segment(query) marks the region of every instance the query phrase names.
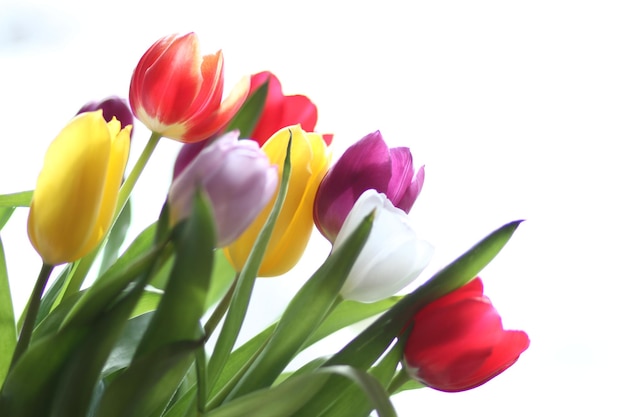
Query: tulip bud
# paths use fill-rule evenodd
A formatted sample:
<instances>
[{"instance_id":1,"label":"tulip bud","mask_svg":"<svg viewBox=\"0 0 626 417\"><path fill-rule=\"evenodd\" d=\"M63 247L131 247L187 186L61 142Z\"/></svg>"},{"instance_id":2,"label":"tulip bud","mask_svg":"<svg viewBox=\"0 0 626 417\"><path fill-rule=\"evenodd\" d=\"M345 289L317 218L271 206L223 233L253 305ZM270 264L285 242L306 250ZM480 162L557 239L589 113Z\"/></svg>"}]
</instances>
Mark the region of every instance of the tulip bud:
<instances>
[{"instance_id":1,"label":"tulip bud","mask_svg":"<svg viewBox=\"0 0 626 417\"><path fill-rule=\"evenodd\" d=\"M274 195L278 181L277 166L271 166L269 160L254 140L238 140L238 132L229 132L213 142L199 153L174 180L169 192L170 213L172 221L176 223L189 216L195 192L199 186L206 192L211 202L217 229L218 247L226 246L235 240L251 223Z\"/></svg>"},{"instance_id":2,"label":"tulip bud","mask_svg":"<svg viewBox=\"0 0 626 417\"><path fill-rule=\"evenodd\" d=\"M469 390L485 383L511 366L528 347L530 342L526 332L503 330L501 319L488 298L483 295L483 286L480 278L476 278L464 286L432 302L417 312L412 319L412 328L404 349L405 368L411 377L437 390L451 392Z\"/></svg>"},{"instance_id":3,"label":"tulip bud","mask_svg":"<svg viewBox=\"0 0 626 417\"><path fill-rule=\"evenodd\" d=\"M292 168L287 192L282 209L278 217L259 271L259 276L275 276L287 272L298 262L308 243L313 226L312 209L316 190L329 165L330 155L326 144L320 135L303 131L299 126L290 126L275 133L261 148L268 156L272 164L279 165L279 178L282 174L288 141L292 138L291 151L291 164ZM266 222L275 201L275 195L254 222L236 241L225 249L225 254L236 270L240 271L247 259L261 229Z\"/></svg>"},{"instance_id":4,"label":"tulip bud","mask_svg":"<svg viewBox=\"0 0 626 417\"><path fill-rule=\"evenodd\" d=\"M423 271L432 258L433 248L428 242L418 239L416 233L409 223L408 215L403 211L395 207L385 195L374 190L367 190L358 199L349 213L333 245L333 251L341 245L367 215L375 209L375 215L371 232L348 276L341 292L342 298L364 302L374 302L392 296L409 284Z\"/></svg>"},{"instance_id":5,"label":"tulip bud","mask_svg":"<svg viewBox=\"0 0 626 417\"><path fill-rule=\"evenodd\" d=\"M424 181L424 166L415 172L413 165L411 152L407 147L388 148L380 133L376 131L366 136L348 148L331 169L321 183L315 199L314 212L315 223L318 229L330 242L334 242L350 210L362 193L369 189L373 189L386 195L393 205L408 213L420 192Z\"/></svg>"},{"instance_id":6,"label":"tulip bud","mask_svg":"<svg viewBox=\"0 0 626 417\"><path fill-rule=\"evenodd\" d=\"M48 148L32 199L28 221L28 234L31 242L46 264L55 265L79 259L94 249L105 236L111 224L115 210L120 186L128 157L131 125L121 129L120 122L114 119L107 124L101 111L82 113L73 118L54 140Z\"/></svg>"},{"instance_id":7,"label":"tulip bud","mask_svg":"<svg viewBox=\"0 0 626 417\"><path fill-rule=\"evenodd\" d=\"M135 116L152 131L166 137L186 143L198 142L207 138L220 131L237 112L245 100L249 89L250 77L244 77L234 88L228 97L222 100L223 86L223 59L221 51L213 55L200 56L197 36L193 32L182 36L173 35L162 38L150 47L140 60L132 76L130 87L130 104Z\"/></svg>"},{"instance_id":8,"label":"tulip bud","mask_svg":"<svg viewBox=\"0 0 626 417\"><path fill-rule=\"evenodd\" d=\"M99 102L95 101L90 102L84 105L77 113L78 114L90 111L102 110L102 114L106 122L110 122L115 117L120 123L122 128L133 124L134 120L133 115L128 105L126 100L116 96L112 96ZM132 136L132 130L131 132L131 138Z\"/></svg>"}]
</instances>

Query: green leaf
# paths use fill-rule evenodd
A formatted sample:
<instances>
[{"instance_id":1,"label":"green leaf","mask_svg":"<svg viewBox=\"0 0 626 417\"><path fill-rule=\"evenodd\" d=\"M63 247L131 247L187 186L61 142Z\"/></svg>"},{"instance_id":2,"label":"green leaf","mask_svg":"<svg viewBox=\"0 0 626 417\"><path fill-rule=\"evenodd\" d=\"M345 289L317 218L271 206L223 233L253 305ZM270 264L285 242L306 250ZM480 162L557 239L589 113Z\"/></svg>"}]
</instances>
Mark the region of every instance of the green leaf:
<instances>
[{"instance_id":1,"label":"green leaf","mask_svg":"<svg viewBox=\"0 0 626 417\"><path fill-rule=\"evenodd\" d=\"M106 389L100 402L96 408L95 417L123 417L150 416L156 412L160 415L167 404L174 393L172 387L176 388L193 360L193 350L202 348L203 340L182 341L158 347L133 361L133 365L115 379Z\"/></svg>"},{"instance_id":2,"label":"green leaf","mask_svg":"<svg viewBox=\"0 0 626 417\"><path fill-rule=\"evenodd\" d=\"M136 263L127 264L128 268L109 269L110 276L104 281L105 285L94 285L83 296L79 293L71 295L54 310L40 325L36 333L40 333L40 329L46 328L48 332L32 342L29 348L18 361L8 375L0 396L0 415L31 417L49 415L54 408L62 416L83 415L90 402L93 389L97 382L101 366L106 359L115 340L149 277L150 272L158 262L159 251L153 256L145 256ZM64 310L70 307L74 315L68 315L61 327L57 326L60 319L66 316ZM89 297L92 303L80 304ZM94 288L101 289L102 295L95 292ZM74 304L73 296L80 301ZM117 291L112 290L111 282Z\"/></svg>"},{"instance_id":3,"label":"green leaf","mask_svg":"<svg viewBox=\"0 0 626 417\"><path fill-rule=\"evenodd\" d=\"M261 354L227 399L232 399L264 387L270 386L278 376L301 349L304 343L319 326L335 305L340 291L350 271L369 235L373 221L373 212L363 220L358 228L353 232L345 243L330 255L326 261L303 286L289 303L268 343Z\"/></svg>"},{"instance_id":4,"label":"green leaf","mask_svg":"<svg viewBox=\"0 0 626 417\"><path fill-rule=\"evenodd\" d=\"M304 374L287 380L279 385L255 391L247 395L238 398L206 414L207 417L284 417L293 416L303 405L313 398L329 379L331 375L337 375L348 379L359 386L366 394L367 399L372 403L380 417L395 417L396 413L385 391L376 380L365 372L346 366L334 366L319 369L311 373Z\"/></svg>"},{"instance_id":5,"label":"green leaf","mask_svg":"<svg viewBox=\"0 0 626 417\"><path fill-rule=\"evenodd\" d=\"M9 284L5 256L2 241L0 238L0 385L1 387L8 371L17 339L17 333L13 308L11 293Z\"/></svg>"},{"instance_id":6,"label":"green leaf","mask_svg":"<svg viewBox=\"0 0 626 417\"><path fill-rule=\"evenodd\" d=\"M356 367L360 369L368 369L385 351L417 311L430 302L463 285L476 276L497 254L508 241L521 222L517 221L505 225L493 232L452 263L433 276L430 280L410 294L407 295L356 337L339 352L329 359L324 366L334 366L340 364L344 364ZM349 388L346 382L337 378L332 378L322 392L318 393L319 398L336 398L335 394ZM311 409L302 415L317 415Z\"/></svg>"},{"instance_id":7,"label":"green leaf","mask_svg":"<svg viewBox=\"0 0 626 417\"><path fill-rule=\"evenodd\" d=\"M134 355L138 344L146 330L153 316L154 312L149 312L130 319L125 326L102 369L101 375L104 378L120 370L125 369L129 366Z\"/></svg>"},{"instance_id":8,"label":"green leaf","mask_svg":"<svg viewBox=\"0 0 626 417\"><path fill-rule=\"evenodd\" d=\"M63 322L76 303L84 295L85 290L74 294L66 299L48 314L42 317L39 321L34 330L31 343L34 343L51 335L58 332Z\"/></svg>"},{"instance_id":9,"label":"green leaf","mask_svg":"<svg viewBox=\"0 0 626 417\"><path fill-rule=\"evenodd\" d=\"M291 170L291 138L287 146L282 177L276 200L265 224L259 234L237 280L230 307L225 317L223 325L207 367L207 390L211 392L225 365L241 329L250 300L254 284L272 232L286 196Z\"/></svg>"},{"instance_id":10,"label":"green leaf","mask_svg":"<svg viewBox=\"0 0 626 417\"><path fill-rule=\"evenodd\" d=\"M124 253L104 274L100 276L79 300L66 319L64 325L66 325L71 321L78 321L89 322L117 297L125 288L143 272L148 269L152 270L155 264L165 258L167 254L162 255L162 247L153 245L153 239L156 225L152 225L143 231L135 240Z\"/></svg>"},{"instance_id":11,"label":"green leaf","mask_svg":"<svg viewBox=\"0 0 626 417\"><path fill-rule=\"evenodd\" d=\"M224 365L222 373L215 383L211 394L215 395L227 385L232 385L231 390L242 375L241 370L247 370L252 363L249 358L254 358L260 353L260 349L266 344L276 327L276 323L268 327L231 353Z\"/></svg>"},{"instance_id":12,"label":"green leaf","mask_svg":"<svg viewBox=\"0 0 626 417\"><path fill-rule=\"evenodd\" d=\"M97 413L100 416L127 416L161 414L181 383L193 361L192 351L202 347L203 340L199 323L202 316L211 278L213 253L216 239L214 223L208 197L202 192L197 192L191 215L177 227L173 237L175 260L161 300L136 348L132 361L126 370L117 376L106 389Z\"/></svg>"},{"instance_id":13,"label":"green leaf","mask_svg":"<svg viewBox=\"0 0 626 417\"><path fill-rule=\"evenodd\" d=\"M322 323L305 343L305 348L339 330L386 311L402 299L402 296L394 296L372 303L363 303L355 301L343 300Z\"/></svg>"},{"instance_id":14,"label":"green leaf","mask_svg":"<svg viewBox=\"0 0 626 417\"><path fill-rule=\"evenodd\" d=\"M249 138L253 131L264 108L269 86L269 81L266 81L248 97L238 112L233 118L226 129L226 131L239 130L241 138Z\"/></svg>"},{"instance_id":15,"label":"green leaf","mask_svg":"<svg viewBox=\"0 0 626 417\"><path fill-rule=\"evenodd\" d=\"M394 395L401 392L409 390L413 390L420 389L425 387L425 385L415 380L411 379L403 384L398 388L393 391L392 395ZM406 372L405 370L401 370L398 372Z\"/></svg>"},{"instance_id":16,"label":"green leaf","mask_svg":"<svg viewBox=\"0 0 626 417\"><path fill-rule=\"evenodd\" d=\"M407 295L330 359L326 365L346 364L360 368L368 368L385 350L417 311L430 302L465 284L476 276L500 251L508 241L521 222L515 221L503 226L490 234L449 265L437 273L423 285Z\"/></svg>"},{"instance_id":17,"label":"green leaf","mask_svg":"<svg viewBox=\"0 0 626 417\"><path fill-rule=\"evenodd\" d=\"M56 307L60 301L60 296L66 284L71 271L74 264L67 264L59 274L44 295L37 316L36 325L42 322L52 311ZM72 302L76 301L79 297L72 297ZM23 319L24 318L20 318L20 326ZM68 308L65 313L69 312Z\"/></svg>"},{"instance_id":18,"label":"green leaf","mask_svg":"<svg viewBox=\"0 0 626 417\"><path fill-rule=\"evenodd\" d=\"M15 417L39 417L49 415L50 408L56 394L56 383L62 371L64 366L71 356L75 348L88 331L87 326L70 328L31 344L28 350L22 355L8 375L0 393L0 415Z\"/></svg>"},{"instance_id":19,"label":"green leaf","mask_svg":"<svg viewBox=\"0 0 626 417\"><path fill-rule=\"evenodd\" d=\"M54 382L56 392L50 412L50 417L81 417L86 415L92 401L92 394L100 378L102 369L119 337L142 292L142 285L137 285L118 300L103 314L98 315L93 322L89 324L86 336L73 351L71 358L65 365L60 375Z\"/></svg>"},{"instance_id":20,"label":"green leaf","mask_svg":"<svg viewBox=\"0 0 626 417\"><path fill-rule=\"evenodd\" d=\"M205 303L205 310L213 305L222 298L235 279L236 272L225 256L222 249L217 249L214 254L214 268L212 274L212 279L210 288Z\"/></svg>"},{"instance_id":21,"label":"green leaf","mask_svg":"<svg viewBox=\"0 0 626 417\"><path fill-rule=\"evenodd\" d=\"M331 380L318 394L315 399L303 407L298 413L299 417L315 416L332 417L340 417L349 415L352 417L368 417L373 409L372 405L368 402L364 392L353 385L348 386L342 391L338 391ZM385 355L378 364L369 370L369 374L377 380L384 387L388 387L403 356L404 340L395 342L393 347Z\"/></svg>"},{"instance_id":22,"label":"green leaf","mask_svg":"<svg viewBox=\"0 0 626 417\"><path fill-rule=\"evenodd\" d=\"M15 207L0 207L0 230L2 229L8 220L9 220L15 209Z\"/></svg>"},{"instance_id":23,"label":"green leaf","mask_svg":"<svg viewBox=\"0 0 626 417\"><path fill-rule=\"evenodd\" d=\"M173 405L166 411L163 417L195 417L197 414L196 408L194 407L196 403L196 389L189 389L177 399Z\"/></svg>"},{"instance_id":24,"label":"green leaf","mask_svg":"<svg viewBox=\"0 0 626 417\"><path fill-rule=\"evenodd\" d=\"M0 207L29 207L32 199L33 191L26 191L22 192L0 195Z\"/></svg>"},{"instance_id":25,"label":"green leaf","mask_svg":"<svg viewBox=\"0 0 626 417\"><path fill-rule=\"evenodd\" d=\"M211 207L208 198L204 192L197 192L191 215L185 221L178 233L173 236L175 260L165 289L151 323L146 332L137 350L138 356L162 346L175 342L194 339L198 337L197 331L199 322L205 311L204 306L210 285L213 268L213 256L216 239L216 232Z\"/></svg>"},{"instance_id":26,"label":"green leaf","mask_svg":"<svg viewBox=\"0 0 626 417\"><path fill-rule=\"evenodd\" d=\"M162 297L162 292L154 290L155 289L145 288L137 304L132 312L130 316L132 318L146 314L155 310L159 304Z\"/></svg>"},{"instance_id":27,"label":"green leaf","mask_svg":"<svg viewBox=\"0 0 626 417\"><path fill-rule=\"evenodd\" d=\"M361 303L354 301L342 301L325 319L315 332L307 339L302 347L302 350L308 347L331 334L339 330L380 313L386 310L397 302L402 297L392 297L373 303ZM241 370L245 371L250 364L249 359L260 353L259 351L265 344L276 327L277 323L274 323L239 347L229 356L222 373L216 383L213 394L220 390L230 381L236 379L235 375L239 374Z\"/></svg>"},{"instance_id":28,"label":"green leaf","mask_svg":"<svg viewBox=\"0 0 626 417\"><path fill-rule=\"evenodd\" d=\"M99 276L114 263L118 257L120 248L124 242L131 220L131 202L129 198L127 203L122 209L116 221L112 227L103 250Z\"/></svg>"}]
</instances>

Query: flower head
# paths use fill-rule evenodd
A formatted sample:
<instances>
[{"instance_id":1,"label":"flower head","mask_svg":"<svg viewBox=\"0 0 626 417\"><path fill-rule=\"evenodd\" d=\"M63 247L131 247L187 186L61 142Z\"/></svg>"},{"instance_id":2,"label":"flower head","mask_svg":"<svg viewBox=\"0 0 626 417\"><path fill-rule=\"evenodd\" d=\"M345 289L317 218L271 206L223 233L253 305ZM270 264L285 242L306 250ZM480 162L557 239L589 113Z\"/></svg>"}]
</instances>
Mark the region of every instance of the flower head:
<instances>
[{"instance_id":1,"label":"flower head","mask_svg":"<svg viewBox=\"0 0 626 417\"><path fill-rule=\"evenodd\" d=\"M317 121L317 108L313 102L307 97L303 95L284 95L282 91L281 83L275 75L268 71L264 71L253 75L251 79L250 91L249 96L253 94L258 88L266 82L268 83L268 90L263 110L255 127L250 137L258 142L262 145L276 132L281 129L288 126L299 124L304 131L310 132L314 131ZM325 143L330 144L333 135L324 135Z\"/></svg>"},{"instance_id":2,"label":"flower head","mask_svg":"<svg viewBox=\"0 0 626 417\"><path fill-rule=\"evenodd\" d=\"M93 101L86 104L76 113L78 114L90 111L102 110L102 114L106 122L110 122L114 117L120 122L122 129L129 125L133 125L134 120L133 115L128 105L126 100L116 96L112 96L101 101ZM131 129L131 138L133 133Z\"/></svg>"},{"instance_id":3,"label":"flower head","mask_svg":"<svg viewBox=\"0 0 626 417\"><path fill-rule=\"evenodd\" d=\"M326 144L320 135L306 132L299 126L292 126L279 130L262 146L262 150L267 154L271 163L279 166L279 177L282 173L288 141L292 137L291 154L291 174L287 194L273 231L258 276L274 276L282 274L291 269L300 259L309 240L313 225L312 211L314 195L321 180L328 168L330 155ZM238 239L225 249L225 254L236 269L240 271L248 257L259 232L265 223L277 197L274 196L251 225Z\"/></svg>"},{"instance_id":4,"label":"flower head","mask_svg":"<svg viewBox=\"0 0 626 417\"><path fill-rule=\"evenodd\" d=\"M182 36L173 35L162 38L150 47L140 60L132 76L130 87L130 104L135 116L151 130L166 137L188 143L200 141L207 138L222 129L236 113L244 102L249 89L249 77L243 78L234 88L228 97L222 101L224 75L223 74L223 59L221 51L212 55L200 56L197 36L193 32Z\"/></svg>"},{"instance_id":5,"label":"flower head","mask_svg":"<svg viewBox=\"0 0 626 417\"><path fill-rule=\"evenodd\" d=\"M80 113L61 131L48 148L32 199L28 221L28 234L31 242L46 264L55 265L76 260L90 252L102 240L111 224L117 201L118 194L128 156L131 125L121 129L120 122L115 119L107 123L102 115L102 111Z\"/></svg>"},{"instance_id":6,"label":"flower head","mask_svg":"<svg viewBox=\"0 0 626 417\"><path fill-rule=\"evenodd\" d=\"M374 302L395 294L415 279L429 263L433 253L433 247L427 242L417 238L417 234L408 221L407 214L393 206L386 196L373 190L368 190L359 197L348 215L333 245L333 251L341 245L367 215L375 210L373 225L369 236L354 264L341 291L342 298L364 302Z\"/></svg>"},{"instance_id":7,"label":"flower head","mask_svg":"<svg viewBox=\"0 0 626 417\"><path fill-rule=\"evenodd\" d=\"M415 172L410 150L405 147L389 148L384 141L380 132L376 131L366 136L348 148L337 162L333 165L320 185L315 201L314 210L315 224L322 234L330 241L334 241L345 219L355 202L363 192L369 189L373 189L386 195L393 205L408 213L420 192L424 181L424 166Z\"/></svg>"},{"instance_id":8,"label":"flower head","mask_svg":"<svg viewBox=\"0 0 626 417\"><path fill-rule=\"evenodd\" d=\"M483 295L483 286L480 278L476 278L464 286L432 302L415 314L412 321L412 328L404 350L404 360L408 371L411 376L424 384L441 391L454 392L472 389L485 383L510 367L529 346L529 339L526 333L522 331L503 330L501 319L488 298Z\"/></svg>"},{"instance_id":9,"label":"flower head","mask_svg":"<svg viewBox=\"0 0 626 417\"><path fill-rule=\"evenodd\" d=\"M267 157L259 148L258 144L251 140L238 140L238 132L229 132L213 142L198 154L175 179L169 191L170 213L173 220L177 222L189 215L195 192L199 186L205 191L210 199L216 223L218 240L217 246L222 247L231 243L247 228L274 195L278 183L277 166L271 166Z\"/></svg>"}]
</instances>

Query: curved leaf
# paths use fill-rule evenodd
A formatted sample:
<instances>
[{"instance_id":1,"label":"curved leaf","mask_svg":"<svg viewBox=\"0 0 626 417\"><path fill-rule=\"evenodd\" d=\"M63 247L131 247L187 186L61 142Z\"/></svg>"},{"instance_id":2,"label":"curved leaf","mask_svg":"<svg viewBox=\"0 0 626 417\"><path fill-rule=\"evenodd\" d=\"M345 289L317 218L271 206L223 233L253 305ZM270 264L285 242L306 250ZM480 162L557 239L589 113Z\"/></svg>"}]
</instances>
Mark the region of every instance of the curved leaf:
<instances>
[{"instance_id":1,"label":"curved leaf","mask_svg":"<svg viewBox=\"0 0 626 417\"><path fill-rule=\"evenodd\" d=\"M2 240L0 238L0 385L1 387L8 371L12 359L13 353L17 340L17 333L8 276Z\"/></svg>"},{"instance_id":2,"label":"curved leaf","mask_svg":"<svg viewBox=\"0 0 626 417\"><path fill-rule=\"evenodd\" d=\"M32 199L33 191L26 191L8 194L0 195L0 207L29 207Z\"/></svg>"}]
</instances>

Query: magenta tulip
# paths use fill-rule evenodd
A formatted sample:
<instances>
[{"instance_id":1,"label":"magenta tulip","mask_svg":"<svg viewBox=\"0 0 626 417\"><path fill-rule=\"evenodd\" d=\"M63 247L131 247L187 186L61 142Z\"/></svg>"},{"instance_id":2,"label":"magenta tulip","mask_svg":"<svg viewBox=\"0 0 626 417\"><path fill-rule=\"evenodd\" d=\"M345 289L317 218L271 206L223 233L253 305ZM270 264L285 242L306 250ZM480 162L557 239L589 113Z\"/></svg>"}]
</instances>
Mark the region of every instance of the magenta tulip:
<instances>
[{"instance_id":1,"label":"magenta tulip","mask_svg":"<svg viewBox=\"0 0 626 417\"><path fill-rule=\"evenodd\" d=\"M412 328L404 350L404 359L407 371L415 379L434 389L447 392L454 392L468 390L483 384L509 368L529 346L529 339L526 333L522 331L503 330L501 319L488 298L483 295L483 283L478 277L464 286L432 302L415 314L412 321Z\"/></svg>"},{"instance_id":2,"label":"magenta tulip","mask_svg":"<svg viewBox=\"0 0 626 417\"><path fill-rule=\"evenodd\" d=\"M278 182L278 168L271 165L268 158L260 149L257 143L251 140L238 140L238 132L229 132L216 140L200 151L197 155L179 174L174 180L169 192L170 213L173 223L181 221L190 214L194 194L199 186L206 192L211 202L217 229L218 240L217 247L224 247L231 243L243 233L274 195Z\"/></svg>"},{"instance_id":3,"label":"magenta tulip","mask_svg":"<svg viewBox=\"0 0 626 417\"><path fill-rule=\"evenodd\" d=\"M334 242L341 227L353 205L362 193L370 188L386 195L393 205L408 213L420 192L424 181L424 166L415 172L410 149L405 147L389 148L384 141L380 132L376 131L366 136L348 148L338 161L330 170L320 185L316 196L314 208L314 215L316 226L329 241Z\"/></svg>"}]
</instances>

